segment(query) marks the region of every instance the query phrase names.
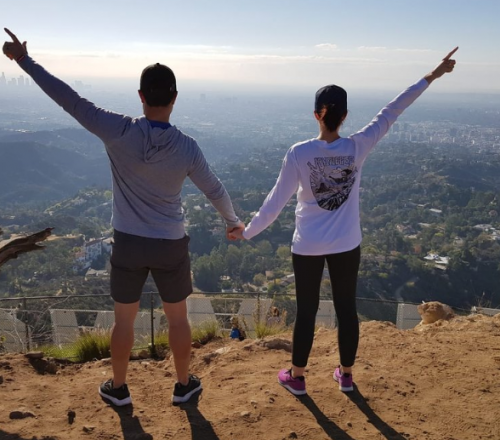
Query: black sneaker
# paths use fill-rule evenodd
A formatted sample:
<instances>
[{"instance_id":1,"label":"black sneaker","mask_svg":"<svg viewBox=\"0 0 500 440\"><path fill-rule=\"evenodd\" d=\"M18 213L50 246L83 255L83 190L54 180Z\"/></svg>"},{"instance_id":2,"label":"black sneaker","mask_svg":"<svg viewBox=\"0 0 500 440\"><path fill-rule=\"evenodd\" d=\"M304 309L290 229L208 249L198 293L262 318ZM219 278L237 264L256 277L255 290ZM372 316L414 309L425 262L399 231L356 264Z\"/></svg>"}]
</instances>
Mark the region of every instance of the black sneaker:
<instances>
[{"instance_id":1,"label":"black sneaker","mask_svg":"<svg viewBox=\"0 0 500 440\"><path fill-rule=\"evenodd\" d=\"M113 388L113 380L109 378L109 380L101 384L99 388L99 394L104 398L109 401L113 404L117 406L122 406L127 405L132 403L129 390L126 384L125 384L118 388Z\"/></svg>"},{"instance_id":2,"label":"black sneaker","mask_svg":"<svg viewBox=\"0 0 500 440\"><path fill-rule=\"evenodd\" d=\"M183 403L188 401L194 394L202 389L201 381L197 376L193 375L189 375L189 381L187 385L183 385L179 382L175 384L174 391L172 397L172 401L175 405L175 403Z\"/></svg>"}]
</instances>

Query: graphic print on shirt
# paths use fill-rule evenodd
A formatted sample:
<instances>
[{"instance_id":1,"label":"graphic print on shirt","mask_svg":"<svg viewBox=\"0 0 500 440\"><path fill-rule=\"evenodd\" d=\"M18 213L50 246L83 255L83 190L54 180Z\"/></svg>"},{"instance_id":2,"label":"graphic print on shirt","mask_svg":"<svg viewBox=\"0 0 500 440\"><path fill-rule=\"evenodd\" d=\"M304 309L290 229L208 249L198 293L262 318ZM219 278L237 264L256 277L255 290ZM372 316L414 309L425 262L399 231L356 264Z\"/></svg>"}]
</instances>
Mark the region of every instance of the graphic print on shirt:
<instances>
[{"instance_id":1,"label":"graphic print on shirt","mask_svg":"<svg viewBox=\"0 0 500 440\"><path fill-rule=\"evenodd\" d=\"M314 165L308 162L310 170L310 181L311 189L319 206L326 210L332 211L338 209L348 198L356 179L358 171L355 163L354 156L336 156L334 157L322 157L314 158Z\"/></svg>"}]
</instances>

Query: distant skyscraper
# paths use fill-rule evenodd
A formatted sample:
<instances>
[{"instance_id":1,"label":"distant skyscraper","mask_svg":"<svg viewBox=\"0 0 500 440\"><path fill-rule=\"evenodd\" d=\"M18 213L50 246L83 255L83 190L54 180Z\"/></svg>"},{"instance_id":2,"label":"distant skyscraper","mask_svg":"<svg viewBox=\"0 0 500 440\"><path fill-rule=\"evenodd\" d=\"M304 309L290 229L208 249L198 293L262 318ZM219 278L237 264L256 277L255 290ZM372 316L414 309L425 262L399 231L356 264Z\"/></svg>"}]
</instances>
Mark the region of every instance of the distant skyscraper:
<instances>
[{"instance_id":1,"label":"distant skyscraper","mask_svg":"<svg viewBox=\"0 0 500 440\"><path fill-rule=\"evenodd\" d=\"M24 87L25 83L23 75L20 75L18 79L18 86Z\"/></svg>"},{"instance_id":2,"label":"distant skyscraper","mask_svg":"<svg viewBox=\"0 0 500 440\"><path fill-rule=\"evenodd\" d=\"M31 85L30 80L29 78L25 78L25 86L29 86Z\"/></svg>"},{"instance_id":3,"label":"distant skyscraper","mask_svg":"<svg viewBox=\"0 0 500 440\"><path fill-rule=\"evenodd\" d=\"M7 83L6 78L4 72L2 72L2 76L0 78L0 86L5 86Z\"/></svg>"},{"instance_id":4,"label":"distant skyscraper","mask_svg":"<svg viewBox=\"0 0 500 440\"><path fill-rule=\"evenodd\" d=\"M17 82L16 78L11 78L11 79L8 84L11 86L17 86Z\"/></svg>"}]
</instances>

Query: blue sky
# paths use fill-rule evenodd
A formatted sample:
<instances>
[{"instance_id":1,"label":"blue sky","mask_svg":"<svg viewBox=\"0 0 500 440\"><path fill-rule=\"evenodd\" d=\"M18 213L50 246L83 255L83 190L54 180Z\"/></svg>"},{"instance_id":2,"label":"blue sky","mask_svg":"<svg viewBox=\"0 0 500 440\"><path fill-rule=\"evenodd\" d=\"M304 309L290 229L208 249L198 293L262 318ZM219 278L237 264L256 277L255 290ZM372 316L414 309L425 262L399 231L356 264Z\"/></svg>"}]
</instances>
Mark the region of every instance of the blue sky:
<instances>
[{"instance_id":1,"label":"blue sky","mask_svg":"<svg viewBox=\"0 0 500 440\"><path fill-rule=\"evenodd\" d=\"M251 2L232 0L186 0L182 1L154 0L143 2L128 0L87 0L79 3L65 0L24 0L20 2L9 1L2 5L2 27L8 27L23 40L27 40L30 54L52 72L66 80L108 78L136 79L145 65L158 61L170 65L176 73L180 83L216 83L238 85L256 89L270 86L282 89L302 89L334 82L349 88L384 90L399 89L428 72L449 50L458 45L456 71L438 85L443 92L500 92L500 25L500 0L422 0L418 1L396 0L302 0L255 0ZM0 61L0 70L9 75L19 74L16 66L3 57Z\"/></svg>"}]
</instances>

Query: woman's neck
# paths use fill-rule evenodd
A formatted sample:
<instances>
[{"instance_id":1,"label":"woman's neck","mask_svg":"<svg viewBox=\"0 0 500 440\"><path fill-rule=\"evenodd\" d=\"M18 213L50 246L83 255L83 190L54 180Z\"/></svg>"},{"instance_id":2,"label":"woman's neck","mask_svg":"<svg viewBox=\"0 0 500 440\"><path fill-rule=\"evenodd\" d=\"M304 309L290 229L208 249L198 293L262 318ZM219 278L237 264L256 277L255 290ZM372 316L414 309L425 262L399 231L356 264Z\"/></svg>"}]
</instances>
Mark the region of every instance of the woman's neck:
<instances>
[{"instance_id":1,"label":"woman's neck","mask_svg":"<svg viewBox=\"0 0 500 440\"><path fill-rule=\"evenodd\" d=\"M320 132L317 138L318 140L322 140L327 142L328 143L334 142L336 140L340 138L340 135L338 134L338 130L333 132L326 129L327 128L320 127Z\"/></svg>"}]
</instances>

